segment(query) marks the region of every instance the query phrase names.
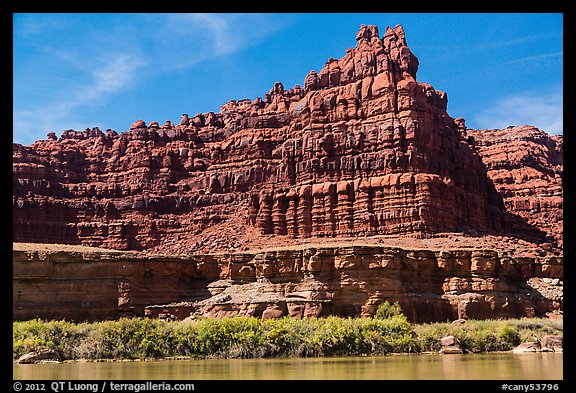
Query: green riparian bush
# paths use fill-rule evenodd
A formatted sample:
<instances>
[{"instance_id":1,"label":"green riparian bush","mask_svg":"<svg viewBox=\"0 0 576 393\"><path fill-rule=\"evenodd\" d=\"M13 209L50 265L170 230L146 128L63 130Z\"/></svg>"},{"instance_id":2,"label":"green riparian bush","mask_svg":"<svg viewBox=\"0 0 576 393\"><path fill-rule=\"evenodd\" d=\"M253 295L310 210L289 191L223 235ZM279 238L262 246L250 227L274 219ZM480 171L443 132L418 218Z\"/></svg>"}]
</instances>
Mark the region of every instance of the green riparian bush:
<instances>
[{"instance_id":1,"label":"green riparian bush","mask_svg":"<svg viewBox=\"0 0 576 393\"><path fill-rule=\"evenodd\" d=\"M140 318L77 324L65 321L43 321L39 319L13 323L13 354L14 360L26 353L47 347L57 351L63 359L132 359L181 357L210 358L309 357L322 356L371 355L382 355L390 353L414 353L440 350L440 338L453 334L466 350L473 352L510 350L521 342L533 340L547 334L562 334L562 322L536 318L513 320L469 320L462 326L454 326L448 323L417 324L411 325L403 314L397 312L395 305L386 305L386 311L373 318L346 318L331 316L323 318L297 319L285 318L264 320L252 317L239 317L218 319L202 318L192 322L174 321Z\"/></svg>"}]
</instances>

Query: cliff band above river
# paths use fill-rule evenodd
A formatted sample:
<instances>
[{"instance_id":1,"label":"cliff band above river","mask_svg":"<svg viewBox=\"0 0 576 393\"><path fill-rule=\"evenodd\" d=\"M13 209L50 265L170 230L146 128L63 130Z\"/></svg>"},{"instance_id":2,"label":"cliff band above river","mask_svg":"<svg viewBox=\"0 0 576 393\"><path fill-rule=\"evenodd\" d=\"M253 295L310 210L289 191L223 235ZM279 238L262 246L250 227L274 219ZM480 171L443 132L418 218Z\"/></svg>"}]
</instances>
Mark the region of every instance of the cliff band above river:
<instances>
[{"instance_id":1,"label":"cliff band above river","mask_svg":"<svg viewBox=\"0 0 576 393\"><path fill-rule=\"evenodd\" d=\"M68 246L52 247L55 251L35 245L15 243L13 259L14 277L13 316L17 321L36 317L82 321L102 320L134 315L176 319L183 319L192 314L217 317L241 315L276 318L288 315L293 318L314 317L331 314L343 316L371 316L383 301L398 301L408 318L415 322L443 321L461 318L496 318L541 316L563 310L563 262L561 257L526 258L484 249L428 250L357 244L295 247L256 251L183 257L151 256L140 252L112 251Z\"/></svg>"}]
</instances>

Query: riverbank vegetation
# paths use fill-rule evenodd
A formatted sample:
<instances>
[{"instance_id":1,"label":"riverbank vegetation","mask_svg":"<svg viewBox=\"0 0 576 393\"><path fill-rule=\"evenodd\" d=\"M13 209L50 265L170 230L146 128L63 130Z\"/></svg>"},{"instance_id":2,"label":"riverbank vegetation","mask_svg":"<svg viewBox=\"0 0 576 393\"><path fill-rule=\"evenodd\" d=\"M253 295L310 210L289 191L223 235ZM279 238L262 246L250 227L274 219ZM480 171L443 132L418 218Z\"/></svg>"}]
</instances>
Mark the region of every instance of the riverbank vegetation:
<instances>
[{"instance_id":1,"label":"riverbank vegetation","mask_svg":"<svg viewBox=\"0 0 576 393\"><path fill-rule=\"evenodd\" d=\"M389 313L385 317L363 318L344 318L331 316L326 318L296 319L285 318L264 320L252 317L239 317L218 319L202 318L195 321L167 321L143 318L77 324L65 321L44 321L39 319L13 323L13 354L14 360L26 353L44 348L55 349L63 360L134 359L187 357L200 358L230 358L344 356L349 355L382 355L392 353L416 353L440 350L440 338L451 334L459 340L464 350L472 352L510 350L522 342L535 340L547 334L562 334L563 321L534 318L511 320L469 320L460 327L448 323L410 324L402 314Z\"/></svg>"}]
</instances>

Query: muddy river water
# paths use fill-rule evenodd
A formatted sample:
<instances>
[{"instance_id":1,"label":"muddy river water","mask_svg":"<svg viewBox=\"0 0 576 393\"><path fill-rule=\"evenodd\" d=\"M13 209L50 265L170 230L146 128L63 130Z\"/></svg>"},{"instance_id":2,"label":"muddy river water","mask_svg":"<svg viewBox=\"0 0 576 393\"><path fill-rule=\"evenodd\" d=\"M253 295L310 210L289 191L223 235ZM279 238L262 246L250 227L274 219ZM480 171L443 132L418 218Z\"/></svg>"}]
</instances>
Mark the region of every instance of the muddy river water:
<instances>
[{"instance_id":1,"label":"muddy river water","mask_svg":"<svg viewBox=\"0 0 576 393\"><path fill-rule=\"evenodd\" d=\"M16 380L36 379L61 380L264 380L381 380L435 380L439 379L448 380L559 380L563 378L563 353L514 354L510 353L489 353L485 354L445 355L428 354L412 355L396 355L372 357L336 357L314 358L186 360L145 361L135 362L101 362L23 365L14 365L12 377Z\"/></svg>"}]
</instances>

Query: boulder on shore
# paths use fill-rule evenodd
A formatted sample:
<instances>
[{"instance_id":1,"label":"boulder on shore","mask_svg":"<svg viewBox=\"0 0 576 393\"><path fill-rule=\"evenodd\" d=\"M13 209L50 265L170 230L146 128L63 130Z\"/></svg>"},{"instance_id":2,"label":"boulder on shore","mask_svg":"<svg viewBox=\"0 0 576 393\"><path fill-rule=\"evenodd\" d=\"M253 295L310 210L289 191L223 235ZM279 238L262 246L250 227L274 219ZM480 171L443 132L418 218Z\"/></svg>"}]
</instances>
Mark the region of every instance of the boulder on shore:
<instances>
[{"instance_id":1,"label":"boulder on shore","mask_svg":"<svg viewBox=\"0 0 576 393\"><path fill-rule=\"evenodd\" d=\"M439 352L439 353L444 354L461 354L464 352L463 351L458 340L458 339L453 336L448 336L441 338L441 348Z\"/></svg>"},{"instance_id":2,"label":"boulder on shore","mask_svg":"<svg viewBox=\"0 0 576 393\"><path fill-rule=\"evenodd\" d=\"M51 349L45 348L46 349L41 349L37 351L30 352L26 354L21 356L17 361L18 364L28 364L39 363L45 361L61 361L59 354L55 351Z\"/></svg>"},{"instance_id":3,"label":"boulder on shore","mask_svg":"<svg viewBox=\"0 0 576 393\"><path fill-rule=\"evenodd\" d=\"M542 349L548 349L555 352L562 352L563 350L563 336L557 335L545 335L542 339L541 341Z\"/></svg>"},{"instance_id":4,"label":"boulder on shore","mask_svg":"<svg viewBox=\"0 0 576 393\"><path fill-rule=\"evenodd\" d=\"M515 353L527 353L540 352L541 350L540 344L537 342L524 342L526 343L522 343L515 348L514 348L512 352Z\"/></svg>"}]
</instances>

